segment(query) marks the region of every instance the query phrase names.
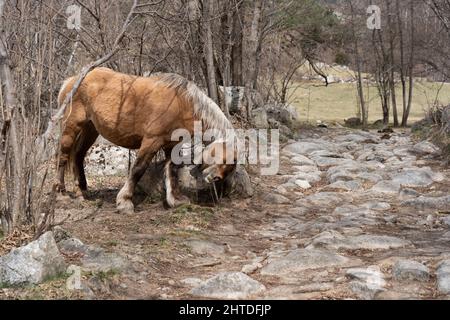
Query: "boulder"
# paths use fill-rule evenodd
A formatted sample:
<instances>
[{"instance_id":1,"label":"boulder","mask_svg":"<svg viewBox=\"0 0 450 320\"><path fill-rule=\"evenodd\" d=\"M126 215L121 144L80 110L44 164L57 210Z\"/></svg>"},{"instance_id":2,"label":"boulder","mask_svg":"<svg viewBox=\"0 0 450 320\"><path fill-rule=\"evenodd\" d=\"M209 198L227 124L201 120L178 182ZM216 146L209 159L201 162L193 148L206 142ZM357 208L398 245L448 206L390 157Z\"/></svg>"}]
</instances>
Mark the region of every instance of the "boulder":
<instances>
[{"instance_id":1,"label":"boulder","mask_svg":"<svg viewBox=\"0 0 450 320\"><path fill-rule=\"evenodd\" d=\"M38 239L22 247L14 249L5 256L0 257L0 287L5 286L11 286L42 283L48 279L58 276L64 273L66 269L66 265L64 259L60 253L53 236L53 232L47 232Z\"/></svg>"},{"instance_id":2,"label":"boulder","mask_svg":"<svg viewBox=\"0 0 450 320\"><path fill-rule=\"evenodd\" d=\"M199 297L221 299L244 299L248 297L262 292L265 290L265 286L241 272L222 272L203 282L189 292L194 296Z\"/></svg>"}]
</instances>

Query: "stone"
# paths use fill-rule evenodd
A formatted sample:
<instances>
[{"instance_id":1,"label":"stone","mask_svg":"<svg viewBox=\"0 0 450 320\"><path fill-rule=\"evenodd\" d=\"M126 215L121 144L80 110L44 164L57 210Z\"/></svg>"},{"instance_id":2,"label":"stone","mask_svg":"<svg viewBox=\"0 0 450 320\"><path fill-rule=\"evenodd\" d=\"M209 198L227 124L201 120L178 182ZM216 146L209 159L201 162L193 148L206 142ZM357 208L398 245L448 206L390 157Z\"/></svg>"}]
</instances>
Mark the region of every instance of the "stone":
<instances>
[{"instance_id":1,"label":"stone","mask_svg":"<svg viewBox=\"0 0 450 320\"><path fill-rule=\"evenodd\" d=\"M198 286L202 284L203 282L204 281L198 278L194 278L190 277L192 278L186 278L180 281L183 285L193 288Z\"/></svg>"},{"instance_id":2,"label":"stone","mask_svg":"<svg viewBox=\"0 0 450 320\"><path fill-rule=\"evenodd\" d=\"M400 281L403 280L408 280L415 281L413 280L422 281L428 281L430 278L429 269L423 264L416 261L410 260L401 260L397 261L393 267L393 275L395 279Z\"/></svg>"},{"instance_id":3,"label":"stone","mask_svg":"<svg viewBox=\"0 0 450 320\"><path fill-rule=\"evenodd\" d=\"M376 295L380 293L385 291L386 282L379 266L370 266L366 268L356 268L348 269L345 275L349 278L354 280L349 283L350 288L360 299L370 300L374 299Z\"/></svg>"},{"instance_id":4,"label":"stone","mask_svg":"<svg viewBox=\"0 0 450 320\"><path fill-rule=\"evenodd\" d=\"M311 269L315 269L347 265L350 261L348 258L331 252L319 250L298 249L290 252L286 255L280 258L269 259L269 263L261 269L261 275L276 276L285 276Z\"/></svg>"},{"instance_id":5,"label":"stone","mask_svg":"<svg viewBox=\"0 0 450 320\"><path fill-rule=\"evenodd\" d=\"M262 292L265 290L265 286L243 273L239 272L224 272L218 274L202 283L189 292L194 296L199 297L221 299L244 299Z\"/></svg>"},{"instance_id":6,"label":"stone","mask_svg":"<svg viewBox=\"0 0 450 320\"><path fill-rule=\"evenodd\" d=\"M400 185L407 187L426 187L430 186L433 182L440 182L444 180L442 174L438 174L433 172L430 168L426 167L425 168L409 169L405 169L400 173L392 176L392 183Z\"/></svg>"},{"instance_id":7,"label":"stone","mask_svg":"<svg viewBox=\"0 0 450 320\"><path fill-rule=\"evenodd\" d=\"M297 186L301 188L307 190L305 189L310 189L311 187L310 183L308 181L304 180L296 180L295 183Z\"/></svg>"},{"instance_id":8,"label":"stone","mask_svg":"<svg viewBox=\"0 0 450 320\"><path fill-rule=\"evenodd\" d=\"M118 271L122 271L128 268L129 264L128 260L117 253L104 251L104 249L96 246L84 244L81 240L74 238L66 239L58 243L58 246L63 253L78 253L81 257L82 267L84 270L98 272Z\"/></svg>"},{"instance_id":9,"label":"stone","mask_svg":"<svg viewBox=\"0 0 450 320\"><path fill-rule=\"evenodd\" d=\"M436 146L430 142L426 141L422 141L422 142L415 144L410 150L410 151L419 155L430 155L436 154L436 155L440 153L440 149Z\"/></svg>"},{"instance_id":10,"label":"stone","mask_svg":"<svg viewBox=\"0 0 450 320\"><path fill-rule=\"evenodd\" d=\"M66 269L66 265L63 257L58 249L52 232L47 232L38 239L22 247L13 249L11 252L4 256L0 257L0 287L5 286L12 286L30 284L39 284L49 279L65 273Z\"/></svg>"},{"instance_id":11,"label":"stone","mask_svg":"<svg viewBox=\"0 0 450 320\"><path fill-rule=\"evenodd\" d=\"M384 180L379 182L375 185L372 187L371 191L378 193L387 194L398 194L400 190L401 187L399 183L396 183L392 181L388 181Z\"/></svg>"},{"instance_id":12,"label":"stone","mask_svg":"<svg viewBox=\"0 0 450 320\"><path fill-rule=\"evenodd\" d=\"M292 169L299 173L306 173L317 172L320 170L315 166L293 166Z\"/></svg>"},{"instance_id":13,"label":"stone","mask_svg":"<svg viewBox=\"0 0 450 320\"><path fill-rule=\"evenodd\" d=\"M327 190L334 190L339 189L337 190L353 191L360 190L362 187L360 182L356 181L337 181L327 186L326 187Z\"/></svg>"},{"instance_id":14,"label":"stone","mask_svg":"<svg viewBox=\"0 0 450 320\"><path fill-rule=\"evenodd\" d=\"M351 290L360 298L368 300L374 299L377 294L385 290L386 282L383 274L378 266L372 266L365 268L357 268L347 269L346 276L351 279L355 279L350 283Z\"/></svg>"},{"instance_id":15,"label":"stone","mask_svg":"<svg viewBox=\"0 0 450 320\"><path fill-rule=\"evenodd\" d=\"M291 162L297 165L304 166L313 166L315 165L314 161L302 155L298 155L290 159Z\"/></svg>"},{"instance_id":16,"label":"stone","mask_svg":"<svg viewBox=\"0 0 450 320\"><path fill-rule=\"evenodd\" d=\"M385 282L383 274L378 266L371 266L367 268L359 268L349 269L346 274L349 278L356 280L350 282L349 286L352 291L360 298L368 300L374 299L377 294L381 292L385 291L386 282Z\"/></svg>"},{"instance_id":17,"label":"stone","mask_svg":"<svg viewBox=\"0 0 450 320\"><path fill-rule=\"evenodd\" d=\"M296 184L294 183L298 180L304 180L310 182L308 183L313 183L321 181L321 174L320 172L300 173L297 172L289 181L291 183Z\"/></svg>"},{"instance_id":18,"label":"stone","mask_svg":"<svg viewBox=\"0 0 450 320\"><path fill-rule=\"evenodd\" d=\"M323 150L325 149L323 145L317 143L309 142L296 142L286 146L283 150L285 152L291 152L297 154L303 155L307 155L311 153L312 151Z\"/></svg>"},{"instance_id":19,"label":"stone","mask_svg":"<svg viewBox=\"0 0 450 320\"><path fill-rule=\"evenodd\" d=\"M212 242L203 240L190 240L186 242L186 245L190 248L193 253L201 255L222 256L225 252L225 247L222 245L216 244Z\"/></svg>"},{"instance_id":20,"label":"stone","mask_svg":"<svg viewBox=\"0 0 450 320\"><path fill-rule=\"evenodd\" d=\"M342 158L321 157L315 157L314 160L319 167L342 166L340 165L354 165L356 162L354 160Z\"/></svg>"},{"instance_id":21,"label":"stone","mask_svg":"<svg viewBox=\"0 0 450 320\"><path fill-rule=\"evenodd\" d=\"M436 274L437 276L438 290L442 293L448 295L450 295L450 260L445 260L439 264L437 270Z\"/></svg>"},{"instance_id":22,"label":"stone","mask_svg":"<svg viewBox=\"0 0 450 320\"><path fill-rule=\"evenodd\" d=\"M421 195L419 192L413 189L407 188L405 188L400 191L399 197L401 200L405 200L418 197Z\"/></svg>"},{"instance_id":23,"label":"stone","mask_svg":"<svg viewBox=\"0 0 450 320\"><path fill-rule=\"evenodd\" d=\"M269 127L267 111L263 108L257 108L251 111L252 118L251 121L255 128L260 129L265 129Z\"/></svg>"},{"instance_id":24,"label":"stone","mask_svg":"<svg viewBox=\"0 0 450 320\"><path fill-rule=\"evenodd\" d=\"M380 211L386 211L391 209L391 205L388 203L384 202L380 202L374 201L375 202L370 202L362 205L364 207L371 210Z\"/></svg>"},{"instance_id":25,"label":"stone","mask_svg":"<svg viewBox=\"0 0 450 320\"><path fill-rule=\"evenodd\" d=\"M313 194L304 199L311 205L317 207L335 207L341 203L344 202L344 199L340 193L334 192L322 192L314 194ZM299 201L303 201L303 199Z\"/></svg>"},{"instance_id":26,"label":"stone","mask_svg":"<svg viewBox=\"0 0 450 320\"><path fill-rule=\"evenodd\" d=\"M446 216L446 217L441 218L441 222L448 227L450 227L450 216Z\"/></svg>"},{"instance_id":27,"label":"stone","mask_svg":"<svg viewBox=\"0 0 450 320\"><path fill-rule=\"evenodd\" d=\"M124 176L128 175L129 164L134 162L135 158L135 152L124 148L113 145L103 139L100 139L99 143L95 144L89 151L85 159L85 170L88 175L111 176Z\"/></svg>"},{"instance_id":28,"label":"stone","mask_svg":"<svg viewBox=\"0 0 450 320\"><path fill-rule=\"evenodd\" d=\"M307 247L312 249L323 248L337 250L341 249L350 250L364 249L369 250L385 250L397 248L402 248L411 245L410 242L402 239L390 236L370 235L361 235L345 237L336 232L324 232L313 239Z\"/></svg>"},{"instance_id":29,"label":"stone","mask_svg":"<svg viewBox=\"0 0 450 320\"><path fill-rule=\"evenodd\" d=\"M354 118L345 119L344 121L346 126L352 128L357 127L362 125L361 119L360 118L352 117Z\"/></svg>"},{"instance_id":30,"label":"stone","mask_svg":"<svg viewBox=\"0 0 450 320\"><path fill-rule=\"evenodd\" d=\"M275 204L289 204L293 201L290 200L286 197L279 194L268 193L264 198L265 201Z\"/></svg>"},{"instance_id":31,"label":"stone","mask_svg":"<svg viewBox=\"0 0 450 320\"><path fill-rule=\"evenodd\" d=\"M448 210L449 207L450 209L450 196L436 197L430 197L422 196L414 199L408 200L407 200L401 203L401 206L406 206L413 207L420 210L428 209L441 210Z\"/></svg>"},{"instance_id":32,"label":"stone","mask_svg":"<svg viewBox=\"0 0 450 320\"><path fill-rule=\"evenodd\" d=\"M262 264L259 262L252 262L254 263L244 265L241 270L241 272L246 274L250 274L261 268L262 268Z\"/></svg>"}]
</instances>

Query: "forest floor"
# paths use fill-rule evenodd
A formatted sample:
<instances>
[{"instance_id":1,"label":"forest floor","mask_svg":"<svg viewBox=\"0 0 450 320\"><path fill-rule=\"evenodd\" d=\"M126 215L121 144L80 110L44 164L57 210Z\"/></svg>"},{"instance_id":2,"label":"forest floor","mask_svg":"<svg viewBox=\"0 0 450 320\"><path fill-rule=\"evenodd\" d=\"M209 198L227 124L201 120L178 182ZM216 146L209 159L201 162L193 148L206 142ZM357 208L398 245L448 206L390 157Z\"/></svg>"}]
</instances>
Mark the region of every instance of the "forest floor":
<instances>
[{"instance_id":1,"label":"forest floor","mask_svg":"<svg viewBox=\"0 0 450 320\"><path fill-rule=\"evenodd\" d=\"M441 162L430 145L416 145L408 131L398 131L388 136L372 132L333 128L305 130L298 141L291 141L282 149L280 170L277 176L259 176L255 170L251 175L256 194L250 199L224 198L217 207L189 205L167 210L160 201L146 201L137 205L135 214L119 215L115 208L115 196L125 180L121 177L110 178L108 185L93 184L89 201L63 197L58 200L58 219L64 222L61 227L73 238L59 241L59 246L68 263L82 267L80 290L68 290L66 276L32 287L0 290L0 298L137 299L247 298L252 299L427 299L446 298L445 292L450 292L450 170L441 166ZM89 262L82 257L86 250L78 250L82 243L93 248Z\"/></svg>"}]
</instances>

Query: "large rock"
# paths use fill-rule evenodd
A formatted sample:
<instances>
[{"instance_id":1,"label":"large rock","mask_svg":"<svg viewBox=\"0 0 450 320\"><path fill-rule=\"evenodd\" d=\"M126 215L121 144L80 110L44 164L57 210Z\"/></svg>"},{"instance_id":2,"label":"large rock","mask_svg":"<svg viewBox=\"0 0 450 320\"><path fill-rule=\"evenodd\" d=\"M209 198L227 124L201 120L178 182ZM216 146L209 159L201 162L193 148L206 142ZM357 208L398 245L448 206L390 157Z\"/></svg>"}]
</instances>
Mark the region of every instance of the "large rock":
<instances>
[{"instance_id":1,"label":"large rock","mask_svg":"<svg viewBox=\"0 0 450 320\"><path fill-rule=\"evenodd\" d=\"M358 297L363 299L370 300L374 298L378 293L385 290L386 282L383 274L378 266L371 266L367 268L356 268L348 269L346 273L347 277L353 280L350 284L351 289Z\"/></svg>"},{"instance_id":2,"label":"large rock","mask_svg":"<svg viewBox=\"0 0 450 320\"><path fill-rule=\"evenodd\" d=\"M352 250L362 249L371 250L385 250L397 248L402 248L411 245L409 241L390 236L376 235L362 235L345 237L337 232L333 232L324 232L313 239L307 248L323 248L337 250L341 249Z\"/></svg>"},{"instance_id":3,"label":"large rock","mask_svg":"<svg viewBox=\"0 0 450 320\"><path fill-rule=\"evenodd\" d=\"M85 161L85 170L88 175L109 176L127 176L129 165L134 163L135 157L135 152L133 151L110 144L103 139L100 139L98 144L94 145L89 151Z\"/></svg>"},{"instance_id":4,"label":"large rock","mask_svg":"<svg viewBox=\"0 0 450 320\"><path fill-rule=\"evenodd\" d=\"M394 265L393 270L393 275L396 280L411 280L424 281L428 281L430 277L429 270L425 265L416 261L410 260L400 260Z\"/></svg>"},{"instance_id":5,"label":"large rock","mask_svg":"<svg viewBox=\"0 0 450 320\"><path fill-rule=\"evenodd\" d=\"M348 258L328 251L317 250L297 249L280 258L276 258L270 259L268 264L262 268L261 273L263 275L278 276L284 276L300 272L311 269L315 269L347 265L350 261Z\"/></svg>"},{"instance_id":6,"label":"large rock","mask_svg":"<svg viewBox=\"0 0 450 320\"><path fill-rule=\"evenodd\" d=\"M252 295L258 294L265 290L265 286L241 272L223 272L205 281L198 286L191 290L191 294L198 297L221 299L245 299Z\"/></svg>"},{"instance_id":7,"label":"large rock","mask_svg":"<svg viewBox=\"0 0 450 320\"><path fill-rule=\"evenodd\" d=\"M420 210L428 209L443 210L447 210L450 206L450 196L436 197L430 197L422 196L417 198L405 201L400 205L402 206L406 206L413 207Z\"/></svg>"},{"instance_id":8,"label":"large rock","mask_svg":"<svg viewBox=\"0 0 450 320\"><path fill-rule=\"evenodd\" d=\"M32 242L25 246L14 249L8 254L0 258L0 286L12 286L28 284L37 284L45 281L50 278L58 276L64 273L66 269L66 265L62 256L59 251L53 236L53 232L47 232L41 236L38 240Z\"/></svg>"},{"instance_id":9,"label":"large rock","mask_svg":"<svg viewBox=\"0 0 450 320\"><path fill-rule=\"evenodd\" d=\"M437 173L433 172L430 168L427 167L423 168L415 168L405 169L400 173L396 174L392 176L392 183L400 185L407 187L427 187L436 182L440 182L445 179L442 174Z\"/></svg>"},{"instance_id":10,"label":"large rock","mask_svg":"<svg viewBox=\"0 0 450 320\"><path fill-rule=\"evenodd\" d=\"M318 143L310 142L296 142L286 146L283 150L285 152L290 152L296 154L305 155L309 155L311 152L319 150L324 150L327 148L323 145Z\"/></svg>"},{"instance_id":11,"label":"large rock","mask_svg":"<svg viewBox=\"0 0 450 320\"><path fill-rule=\"evenodd\" d=\"M436 274L437 274L438 290L442 293L448 295L450 294L450 260L445 260L439 264Z\"/></svg>"},{"instance_id":12,"label":"large rock","mask_svg":"<svg viewBox=\"0 0 450 320\"><path fill-rule=\"evenodd\" d=\"M268 118L266 110L263 108L258 108L253 110L252 110L251 114L252 116L251 123L258 129L265 129L269 127Z\"/></svg>"},{"instance_id":13,"label":"large rock","mask_svg":"<svg viewBox=\"0 0 450 320\"><path fill-rule=\"evenodd\" d=\"M414 153L415 153L419 155L427 155L431 154L431 155L440 153L440 149L436 146L430 142L426 141L422 141L422 142L415 144L410 150Z\"/></svg>"}]
</instances>

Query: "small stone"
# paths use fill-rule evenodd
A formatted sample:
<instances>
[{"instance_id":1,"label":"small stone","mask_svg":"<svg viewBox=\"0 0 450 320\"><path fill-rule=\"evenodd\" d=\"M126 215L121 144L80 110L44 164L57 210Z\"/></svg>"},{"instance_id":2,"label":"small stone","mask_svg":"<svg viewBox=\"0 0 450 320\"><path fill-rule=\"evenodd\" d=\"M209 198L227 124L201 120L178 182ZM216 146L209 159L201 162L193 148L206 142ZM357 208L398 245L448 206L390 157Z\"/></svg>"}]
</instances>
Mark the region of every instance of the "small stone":
<instances>
[{"instance_id":1,"label":"small stone","mask_svg":"<svg viewBox=\"0 0 450 320\"><path fill-rule=\"evenodd\" d=\"M245 265L242 267L241 272L246 274L250 274L254 272L260 268L262 268L262 264L258 262L259 263L254 263Z\"/></svg>"},{"instance_id":2,"label":"small stone","mask_svg":"<svg viewBox=\"0 0 450 320\"><path fill-rule=\"evenodd\" d=\"M391 194L397 194L400 190L401 187L400 184L392 181L380 181L374 186L373 186L371 190L378 193Z\"/></svg>"},{"instance_id":3,"label":"small stone","mask_svg":"<svg viewBox=\"0 0 450 320\"><path fill-rule=\"evenodd\" d=\"M225 273L220 273L204 282L190 291L191 294L198 297L222 299L245 299L252 295L258 294L265 290L265 286L241 272L223 272Z\"/></svg>"},{"instance_id":4,"label":"small stone","mask_svg":"<svg viewBox=\"0 0 450 320\"><path fill-rule=\"evenodd\" d=\"M301 155L296 155L298 156L293 157L290 161L295 164L301 166L313 166L315 165L314 161L306 157Z\"/></svg>"},{"instance_id":5,"label":"small stone","mask_svg":"<svg viewBox=\"0 0 450 320\"><path fill-rule=\"evenodd\" d=\"M396 280L407 280L428 281L430 277L429 270L426 266L418 262L411 260L400 260L394 265L393 270L393 275Z\"/></svg>"},{"instance_id":6,"label":"small stone","mask_svg":"<svg viewBox=\"0 0 450 320\"><path fill-rule=\"evenodd\" d=\"M204 281L198 278L186 278L180 281L180 282L184 285L192 288L201 285L203 282Z\"/></svg>"},{"instance_id":7,"label":"small stone","mask_svg":"<svg viewBox=\"0 0 450 320\"><path fill-rule=\"evenodd\" d=\"M186 242L186 244L191 249L193 253L201 255L222 256L225 252L225 247L222 245L216 244L212 242L203 240L190 240Z\"/></svg>"},{"instance_id":8,"label":"small stone","mask_svg":"<svg viewBox=\"0 0 450 320\"><path fill-rule=\"evenodd\" d=\"M307 190L305 189L310 189L311 187L310 183L308 181L302 180L296 180L295 183L297 186L301 188Z\"/></svg>"},{"instance_id":9,"label":"small stone","mask_svg":"<svg viewBox=\"0 0 450 320\"><path fill-rule=\"evenodd\" d=\"M265 201L275 204L291 204L289 203L293 202L286 197L278 194L268 193L264 198Z\"/></svg>"}]
</instances>

